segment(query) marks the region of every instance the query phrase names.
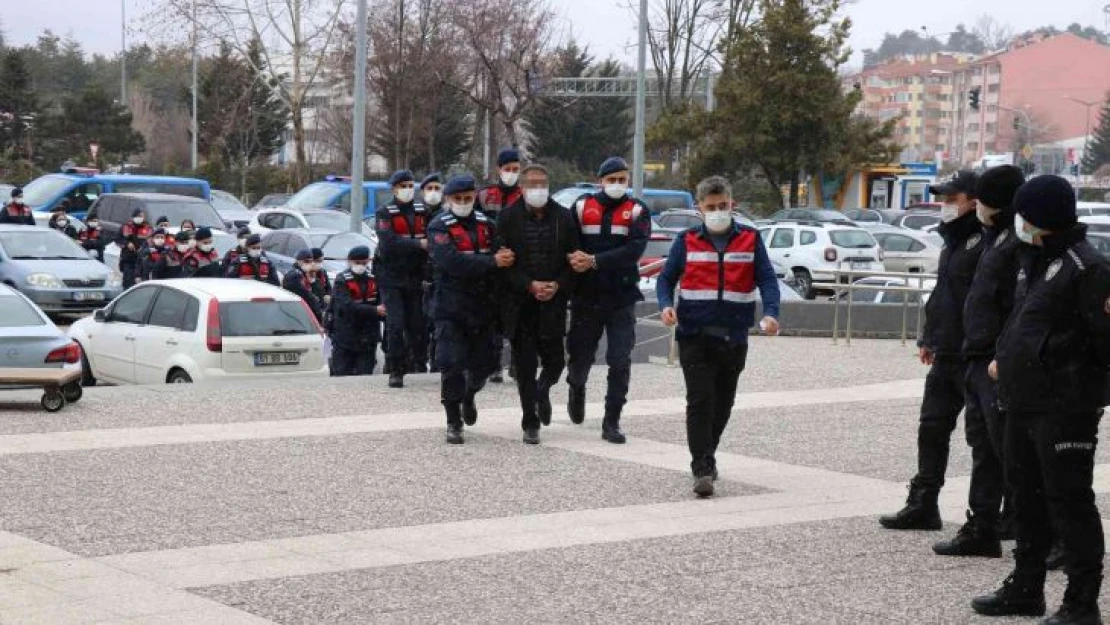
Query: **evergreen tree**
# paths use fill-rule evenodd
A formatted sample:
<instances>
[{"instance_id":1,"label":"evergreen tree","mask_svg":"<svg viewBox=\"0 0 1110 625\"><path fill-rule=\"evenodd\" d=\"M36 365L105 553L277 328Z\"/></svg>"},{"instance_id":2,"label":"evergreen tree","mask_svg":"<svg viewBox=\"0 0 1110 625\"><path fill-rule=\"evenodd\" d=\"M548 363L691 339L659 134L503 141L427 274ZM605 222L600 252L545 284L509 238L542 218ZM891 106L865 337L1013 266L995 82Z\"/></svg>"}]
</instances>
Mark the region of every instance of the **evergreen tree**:
<instances>
[{"instance_id":1,"label":"evergreen tree","mask_svg":"<svg viewBox=\"0 0 1110 625\"><path fill-rule=\"evenodd\" d=\"M43 134L50 139L46 141L40 158L44 166L52 169L65 160L76 159L83 162L89 160L89 144L96 143L99 147L96 165L102 167L106 163L122 162L129 156L141 153L146 148L143 136L131 128L132 114L110 94L99 86L92 85L63 100L60 113L45 117L43 125Z\"/></svg>"},{"instance_id":2,"label":"evergreen tree","mask_svg":"<svg viewBox=\"0 0 1110 625\"><path fill-rule=\"evenodd\" d=\"M13 158L27 158L28 135L39 114L37 98L33 88L31 76L26 66L23 53L16 49L9 49L0 53L0 113L0 155L8 155Z\"/></svg>"},{"instance_id":3,"label":"evergreen tree","mask_svg":"<svg viewBox=\"0 0 1110 625\"><path fill-rule=\"evenodd\" d=\"M1110 162L1110 94L1108 98L1101 111L1098 124L1094 130L1082 164L1084 172L1091 175Z\"/></svg>"}]
</instances>

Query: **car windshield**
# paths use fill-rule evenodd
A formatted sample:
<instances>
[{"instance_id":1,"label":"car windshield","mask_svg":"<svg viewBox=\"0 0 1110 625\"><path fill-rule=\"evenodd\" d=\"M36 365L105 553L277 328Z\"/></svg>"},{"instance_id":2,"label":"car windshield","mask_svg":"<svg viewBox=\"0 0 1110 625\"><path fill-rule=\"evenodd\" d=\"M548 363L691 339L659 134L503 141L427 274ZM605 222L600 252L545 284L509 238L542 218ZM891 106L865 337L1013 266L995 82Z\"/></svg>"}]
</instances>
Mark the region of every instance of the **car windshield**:
<instances>
[{"instance_id":1,"label":"car windshield","mask_svg":"<svg viewBox=\"0 0 1110 625\"><path fill-rule=\"evenodd\" d=\"M76 182L64 176L45 176L37 179L28 184L24 189L23 202L31 206L38 206L46 204L60 195Z\"/></svg>"},{"instance_id":2,"label":"car windshield","mask_svg":"<svg viewBox=\"0 0 1110 625\"><path fill-rule=\"evenodd\" d=\"M198 228L203 227L222 230L226 227L210 203L202 202L165 201L157 200L148 202L148 218L167 217L171 224L179 224L185 220L191 220Z\"/></svg>"},{"instance_id":3,"label":"car windshield","mask_svg":"<svg viewBox=\"0 0 1110 625\"><path fill-rule=\"evenodd\" d=\"M88 253L71 239L57 231L44 230L8 232L0 233L0 245L10 259L17 260L45 259L54 260L90 260Z\"/></svg>"},{"instance_id":4,"label":"car windshield","mask_svg":"<svg viewBox=\"0 0 1110 625\"><path fill-rule=\"evenodd\" d=\"M271 194L264 196L257 205L267 207L276 207L283 206L290 197L288 194Z\"/></svg>"},{"instance_id":5,"label":"car windshield","mask_svg":"<svg viewBox=\"0 0 1110 625\"><path fill-rule=\"evenodd\" d=\"M653 239L648 242L643 255L644 258L662 258L667 257L674 242L670 239L662 240L657 240Z\"/></svg>"},{"instance_id":6,"label":"car windshield","mask_svg":"<svg viewBox=\"0 0 1110 625\"><path fill-rule=\"evenodd\" d=\"M334 260L345 260L350 249L360 245L366 246L373 249L375 244L367 237L357 233L346 232L332 235L312 235L313 245L321 248L324 254L325 259ZM321 236L323 240L316 238Z\"/></svg>"},{"instance_id":7,"label":"car windshield","mask_svg":"<svg viewBox=\"0 0 1110 625\"><path fill-rule=\"evenodd\" d=\"M185 181L181 182L161 181L145 181L132 180L114 183L114 193L150 193L186 196L204 199L204 188L201 184Z\"/></svg>"},{"instance_id":8,"label":"car windshield","mask_svg":"<svg viewBox=\"0 0 1110 625\"><path fill-rule=\"evenodd\" d=\"M211 201L214 207L218 210L244 211L249 210L246 206L239 202L237 198L229 193L222 191L213 190L211 193Z\"/></svg>"},{"instance_id":9,"label":"car windshield","mask_svg":"<svg viewBox=\"0 0 1110 625\"><path fill-rule=\"evenodd\" d=\"M856 230L846 229L844 230L834 230L829 233L830 238L833 244L840 247L849 248L870 248L875 246L876 244L872 236L863 230Z\"/></svg>"},{"instance_id":10,"label":"car windshield","mask_svg":"<svg viewBox=\"0 0 1110 625\"><path fill-rule=\"evenodd\" d=\"M336 183L315 183L306 187L291 197L285 204L288 208L299 210L311 208L328 208L332 199L344 190L343 185Z\"/></svg>"},{"instance_id":11,"label":"car windshield","mask_svg":"<svg viewBox=\"0 0 1110 625\"><path fill-rule=\"evenodd\" d=\"M837 211L827 210L814 211L814 217L819 220L824 221L850 221L847 216Z\"/></svg>"},{"instance_id":12,"label":"car windshield","mask_svg":"<svg viewBox=\"0 0 1110 625\"><path fill-rule=\"evenodd\" d=\"M8 328L38 326L43 326L47 323L30 304L22 298L14 295L6 296L0 295L0 328Z\"/></svg>"},{"instance_id":13,"label":"car windshield","mask_svg":"<svg viewBox=\"0 0 1110 625\"><path fill-rule=\"evenodd\" d=\"M241 337L307 335L316 332L315 325L303 303L290 301L251 301L225 303L221 302L219 310L221 334L225 337Z\"/></svg>"},{"instance_id":14,"label":"car windshield","mask_svg":"<svg viewBox=\"0 0 1110 625\"><path fill-rule=\"evenodd\" d=\"M672 193L656 193L648 194L644 193L643 202L648 206L649 210L652 214L657 214L663 211L671 209L686 209L690 208L690 203L684 194Z\"/></svg>"},{"instance_id":15,"label":"car windshield","mask_svg":"<svg viewBox=\"0 0 1110 625\"><path fill-rule=\"evenodd\" d=\"M347 230L350 225L350 215L345 213L335 212L331 213L315 213L303 215L310 228L316 228L338 230Z\"/></svg>"}]
</instances>

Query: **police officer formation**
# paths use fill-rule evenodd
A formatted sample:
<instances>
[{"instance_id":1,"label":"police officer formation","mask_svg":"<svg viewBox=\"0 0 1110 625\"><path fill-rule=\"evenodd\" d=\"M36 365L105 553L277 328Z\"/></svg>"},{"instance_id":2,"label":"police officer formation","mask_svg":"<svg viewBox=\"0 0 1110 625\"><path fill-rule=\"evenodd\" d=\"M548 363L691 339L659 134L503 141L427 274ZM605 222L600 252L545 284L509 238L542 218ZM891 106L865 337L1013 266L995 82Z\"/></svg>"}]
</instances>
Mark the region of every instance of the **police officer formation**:
<instances>
[{"instance_id":1,"label":"police officer formation","mask_svg":"<svg viewBox=\"0 0 1110 625\"><path fill-rule=\"evenodd\" d=\"M1025 180L1019 168L1001 165L979 175L965 170L929 190L944 200L940 233L944 240L936 285L927 304L924 328L918 344L920 361L929 367L918 427L917 468L904 509L880 518L881 526L894 530L941 530L942 524L937 499L945 480L951 437L961 410L973 461L966 522L951 539L934 544L933 551L940 556L1002 557L1002 540L1016 540L1014 569L994 592L971 600L973 611L986 616L1043 616L1046 611L1044 588L1047 569L1064 568L1068 584L1059 611L1042 622L1048 625L1091 625L1102 623L1098 603L1103 571L1104 536L1092 486L1098 425L1107 399L1107 367L1110 363L1110 270L1105 259L1086 241L1086 226L1077 221L1075 189L1062 177L1044 175Z\"/></svg>"}]
</instances>

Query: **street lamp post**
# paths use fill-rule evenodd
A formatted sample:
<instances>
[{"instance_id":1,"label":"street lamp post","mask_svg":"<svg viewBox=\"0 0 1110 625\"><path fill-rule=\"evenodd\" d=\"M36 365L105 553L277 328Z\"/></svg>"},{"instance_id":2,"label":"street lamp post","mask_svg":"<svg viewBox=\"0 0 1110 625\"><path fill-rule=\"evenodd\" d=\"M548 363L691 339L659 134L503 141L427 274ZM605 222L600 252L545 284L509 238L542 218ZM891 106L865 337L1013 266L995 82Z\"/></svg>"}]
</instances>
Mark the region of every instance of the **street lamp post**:
<instances>
[{"instance_id":1,"label":"street lamp post","mask_svg":"<svg viewBox=\"0 0 1110 625\"><path fill-rule=\"evenodd\" d=\"M365 168L365 129L366 107L366 76L367 54L366 46L367 32L367 0L359 0L356 15L356 44L354 85L352 154L350 227L352 232L361 232L366 202L364 198L363 180Z\"/></svg>"},{"instance_id":2,"label":"street lamp post","mask_svg":"<svg viewBox=\"0 0 1110 625\"><path fill-rule=\"evenodd\" d=\"M645 157L645 108L646 86L646 56L648 13L648 0L640 0L636 98L635 99L635 127L633 157L633 192L635 197L641 197L643 188Z\"/></svg>"},{"instance_id":3,"label":"street lamp post","mask_svg":"<svg viewBox=\"0 0 1110 625\"><path fill-rule=\"evenodd\" d=\"M192 131L191 150L191 165L194 175L198 167L198 117L197 106L198 96L197 91L198 87L197 78L197 55L198 37L197 14L197 0L193 0L192 7L192 50L191 69L192 79L191 98L192 110L191 127Z\"/></svg>"},{"instance_id":4,"label":"street lamp post","mask_svg":"<svg viewBox=\"0 0 1110 625\"><path fill-rule=\"evenodd\" d=\"M121 55L120 59L121 71L120 102L121 106L127 106L127 89L126 84L127 80L126 59L127 46L126 33L126 0L121 0Z\"/></svg>"}]
</instances>

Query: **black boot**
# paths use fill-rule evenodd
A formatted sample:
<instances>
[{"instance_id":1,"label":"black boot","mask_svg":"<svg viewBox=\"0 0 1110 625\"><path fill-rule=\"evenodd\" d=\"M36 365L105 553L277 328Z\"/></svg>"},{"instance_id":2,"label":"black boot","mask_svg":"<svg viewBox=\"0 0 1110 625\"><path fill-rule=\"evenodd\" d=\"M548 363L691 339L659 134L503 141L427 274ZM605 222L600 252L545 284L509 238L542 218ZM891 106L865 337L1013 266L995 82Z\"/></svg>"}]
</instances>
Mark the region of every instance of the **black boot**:
<instances>
[{"instance_id":1,"label":"black boot","mask_svg":"<svg viewBox=\"0 0 1110 625\"><path fill-rule=\"evenodd\" d=\"M1064 566L1066 559L1066 554L1063 542L1059 537L1055 537L1049 554L1046 558L1046 568L1051 571L1059 570Z\"/></svg>"},{"instance_id":2,"label":"black boot","mask_svg":"<svg viewBox=\"0 0 1110 625\"><path fill-rule=\"evenodd\" d=\"M446 442L450 444L463 444L462 412L460 404L452 402L450 403L445 402L444 405L447 418L447 423Z\"/></svg>"},{"instance_id":3,"label":"black boot","mask_svg":"<svg viewBox=\"0 0 1110 625\"><path fill-rule=\"evenodd\" d=\"M972 609L979 614L990 616L1042 616L1046 609L1043 589L1045 575L1043 571L1023 571L1016 568L1013 573L1003 581L1002 586L993 593L974 598L971 602Z\"/></svg>"},{"instance_id":4,"label":"black boot","mask_svg":"<svg viewBox=\"0 0 1110 625\"><path fill-rule=\"evenodd\" d=\"M585 416L585 401L586 397L585 388L569 385L568 406L568 414L572 423L577 424L583 423Z\"/></svg>"},{"instance_id":5,"label":"black boot","mask_svg":"<svg viewBox=\"0 0 1110 625\"><path fill-rule=\"evenodd\" d=\"M529 428L524 431L523 438L523 443L531 445L537 445L540 443L539 428Z\"/></svg>"},{"instance_id":6,"label":"black boot","mask_svg":"<svg viewBox=\"0 0 1110 625\"><path fill-rule=\"evenodd\" d=\"M619 415L613 415L607 414L603 420L602 429L602 438L610 443L619 444L624 444L626 441L626 437L619 427Z\"/></svg>"},{"instance_id":7,"label":"black boot","mask_svg":"<svg viewBox=\"0 0 1110 625\"><path fill-rule=\"evenodd\" d=\"M388 387L391 388L403 388L404 384L403 379L403 374L396 371L395 367L393 371L389 376Z\"/></svg>"},{"instance_id":8,"label":"black boot","mask_svg":"<svg viewBox=\"0 0 1110 625\"><path fill-rule=\"evenodd\" d=\"M541 382L537 389L536 408L537 415L542 425L547 426L551 425L552 407L550 399L550 388Z\"/></svg>"},{"instance_id":9,"label":"black boot","mask_svg":"<svg viewBox=\"0 0 1110 625\"><path fill-rule=\"evenodd\" d=\"M463 422L468 426L474 426L478 418L478 413L475 402L475 396L471 394L467 394L463 401L461 409Z\"/></svg>"},{"instance_id":10,"label":"black boot","mask_svg":"<svg viewBox=\"0 0 1110 625\"><path fill-rule=\"evenodd\" d=\"M961 528L953 539L936 543L932 548L937 555L948 556L972 556L998 558L1002 556L1001 542L997 534L997 524L992 520L982 520L968 512L967 521Z\"/></svg>"},{"instance_id":11,"label":"black boot","mask_svg":"<svg viewBox=\"0 0 1110 625\"><path fill-rule=\"evenodd\" d=\"M1060 609L1051 617L1042 621L1042 625L1103 625L1098 605L1098 600L1101 583L1101 576L1082 578L1069 576L1068 584Z\"/></svg>"},{"instance_id":12,"label":"black boot","mask_svg":"<svg viewBox=\"0 0 1110 625\"><path fill-rule=\"evenodd\" d=\"M714 493L714 480L712 476L708 474L706 475L702 475L695 478L693 488L694 493L700 498L706 498L712 496Z\"/></svg>"},{"instance_id":13,"label":"black boot","mask_svg":"<svg viewBox=\"0 0 1110 625\"><path fill-rule=\"evenodd\" d=\"M880 523L884 528L898 530L940 530L943 526L937 503L938 491L924 487L911 482L909 493L905 507L896 513L880 517Z\"/></svg>"}]
</instances>

